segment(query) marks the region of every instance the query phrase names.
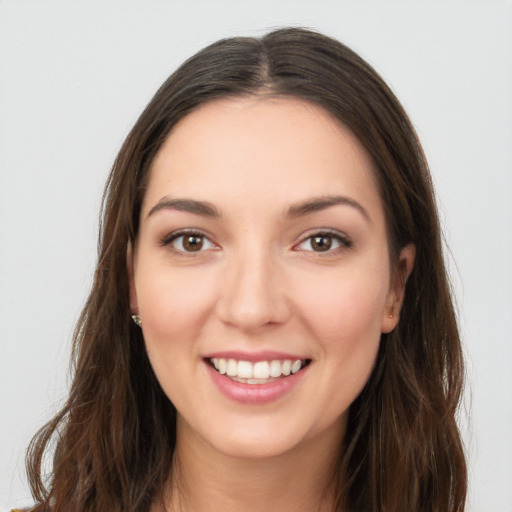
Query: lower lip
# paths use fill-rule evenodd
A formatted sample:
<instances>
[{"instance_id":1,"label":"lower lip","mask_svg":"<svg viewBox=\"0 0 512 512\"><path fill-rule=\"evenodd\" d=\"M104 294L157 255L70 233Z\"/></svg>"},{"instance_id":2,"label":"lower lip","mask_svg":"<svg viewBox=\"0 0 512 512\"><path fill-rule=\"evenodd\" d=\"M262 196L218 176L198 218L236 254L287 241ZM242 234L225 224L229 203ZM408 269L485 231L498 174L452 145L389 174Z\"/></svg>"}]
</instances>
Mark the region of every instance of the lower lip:
<instances>
[{"instance_id":1,"label":"lower lip","mask_svg":"<svg viewBox=\"0 0 512 512\"><path fill-rule=\"evenodd\" d=\"M263 384L248 384L234 381L225 375L220 374L206 362L205 363L213 381L220 391L228 398L239 403L255 405L260 405L270 403L278 400L284 396L294 388L301 380L309 367L309 365L305 367L295 374L283 378L279 378L271 382Z\"/></svg>"}]
</instances>

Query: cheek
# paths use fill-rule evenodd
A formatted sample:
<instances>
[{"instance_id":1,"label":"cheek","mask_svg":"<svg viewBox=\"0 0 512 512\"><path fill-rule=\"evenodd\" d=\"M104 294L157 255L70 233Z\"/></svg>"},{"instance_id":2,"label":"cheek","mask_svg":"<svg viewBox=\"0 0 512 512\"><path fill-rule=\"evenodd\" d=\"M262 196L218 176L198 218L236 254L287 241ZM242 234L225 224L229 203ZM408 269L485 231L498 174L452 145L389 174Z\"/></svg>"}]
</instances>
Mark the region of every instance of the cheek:
<instances>
[{"instance_id":1,"label":"cheek","mask_svg":"<svg viewBox=\"0 0 512 512\"><path fill-rule=\"evenodd\" d=\"M295 297L302 297L300 307L306 320L311 328L327 343L346 344L360 343L369 337L373 339L380 339L381 318L387 295L387 280L382 275L363 271L354 270L335 276L331 275L323 279L319 279L300 290L296 290Z\"/></svg>"},{"instance_id":2,"label":"cheek","mask_svg":"<svg viewBox=\"0 0 512 512\"><path fill-rule=\"evenodd\" d=\"M149 350L162 346L172 348L193 338L209 312L215 300L216 283L210 273L206 271L198 275L197 269L193 272L188 272L189 269L181 269L171 272L167 269L159 269L157 265L141 270L136 277L137 298L140 314L143 320L143 329Z\"/></svg>"},{"instance_id":3,"label":"cheek","mask_svg":"<svg viewBox=\"0 0 512 512\"><path fill-rule=\"evenodd\" d=\"M197 269L193 276L185 269L171 271L164 266L150 265L140 268L136 280L137 297L146 348L151 365L161 386L168 397L178 409L184 406L183 402L191 401L189 382L198 377L198 368L199 346L196 341L201 338L201 332L214 300L214 284L208 275L197 276Z\"/></svg>"},{"instance_id":4,"label":"cheek","mask_svg":"<svg viewBox=\"0 0 512 512\"><path fill-rule=\"evenodd\" d=\"M380 344L381 334L381 314L386 295L386 287L383 281L366 278L368 274L358 275L354 272L343 280L338 280L322 283L318 281L316 287L310 289L301 307L303 319L316 341L316 351L315 356L321 364L322 374L317 383L319 395L328 397L325 406L325 421L332 420L347 410L365 386L374 367Z\"/></svg>"}]
</instances>

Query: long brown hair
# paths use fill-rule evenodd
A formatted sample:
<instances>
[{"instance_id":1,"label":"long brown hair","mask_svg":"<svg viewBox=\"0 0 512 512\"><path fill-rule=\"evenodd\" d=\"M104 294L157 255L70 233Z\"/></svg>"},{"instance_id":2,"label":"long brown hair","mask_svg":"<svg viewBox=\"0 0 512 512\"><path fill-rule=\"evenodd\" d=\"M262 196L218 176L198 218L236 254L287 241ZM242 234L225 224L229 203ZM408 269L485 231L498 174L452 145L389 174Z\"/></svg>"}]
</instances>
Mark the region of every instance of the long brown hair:
<instances>
[{"instance_id":1,"label":"long brown hair","mask_svg":"<svg viewBox=\"0 0 512 512\"><path fill-rule=\"evenodd\" d=\"M267 94L297 97L320 105L352 130L372 158L386 213L391 254L396 264L400 249L410 242L416 246L415 266L409 278L399 324L392 333L382 335L377 363L366 387L350 408L348 428L337 474L338 510L383 512L414 511L463 511L466 491L466 464L455 418L463 385L463 363L456 319L442 253L441 237L432 185L427 164L414 129L399 102L377 73L359 56L339 42L309 30L291 28L274 31L261 38L231 38L212 44L184 63L157 91L126 139L115 162L105 190L99 245L99 259L93 285L75 332L73 350L74 377L67 402L57 416L38 432L29 449L27 467L37 512L147 512L171 472L175 441L175 410L157 382L147 357L141 332L131 321L126 263L127 246L137 238L140 209L151 163L174 124L201 104L218 98L238 95ZM53 469L47 480L42 474L42 462L49 447L54 447Z\"/></svg>"}]
</instances>

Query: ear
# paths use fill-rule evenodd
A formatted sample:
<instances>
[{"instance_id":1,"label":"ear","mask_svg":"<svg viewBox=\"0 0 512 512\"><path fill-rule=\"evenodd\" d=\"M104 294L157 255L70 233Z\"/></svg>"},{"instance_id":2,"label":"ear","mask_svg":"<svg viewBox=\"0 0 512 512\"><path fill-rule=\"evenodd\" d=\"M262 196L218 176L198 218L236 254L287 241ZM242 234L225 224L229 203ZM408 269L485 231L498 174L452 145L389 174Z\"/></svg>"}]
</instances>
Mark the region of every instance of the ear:
<instances>
[{"instance_id":1,"label":"ear","mask_svg":"<svg viewBox=\"0 0 512 512\"><path fill-rule=\"evenodd\" d=\"M130 307L132 314L139 314L138 304L136 292L135 288L134 275L134 253L132 243L128 242L126 258L128 280L129 282L129 291Z\"/></svg>"},{"instance_id":2,"label":"ear","mask_svg":"<svg viewBox=\"0 0 512 512\"><path fill-rule=\"evenodd\" d=\"M416 249L413 244L407 244L400 252L398 264L393 274L388 295L382 317L381 332L386 333L393 331L398 323L401 309L405 293L405 288L407 280L413 268L415 259Z\"/></svg>"}]
</instances>

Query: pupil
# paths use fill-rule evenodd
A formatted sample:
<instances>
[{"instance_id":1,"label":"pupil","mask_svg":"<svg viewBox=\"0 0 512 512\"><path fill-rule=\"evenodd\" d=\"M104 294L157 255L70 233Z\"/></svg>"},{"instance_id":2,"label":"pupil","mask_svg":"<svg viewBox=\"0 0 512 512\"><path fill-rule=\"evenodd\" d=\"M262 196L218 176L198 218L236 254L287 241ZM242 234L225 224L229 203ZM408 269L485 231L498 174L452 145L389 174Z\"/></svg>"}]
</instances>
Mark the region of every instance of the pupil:
<instances>
[{"instance_id":1,"label":"pupil","mask_svg":"<svg viewBox=\"0 0 512 512\"><path fill-rule=\"evenodd\" d=\"M325 251L329 250L332 244L332 240L331 237L325 236L317 236L319 237L314 237L312 241L312 246L314 250L319 251Z\"/></svg>"},{"instance_id":2,"label":"pupil","mask_svg":"<svg viewBox=\"0 0 512 512\"><path fill-rule=\"evenodd\" d=\"M202 237L196 236L187 236L189 237L185 237L184 242L183 244L185 249L188 251L197 251L201 249L203 244L203 240Z\"/></svg>"}]
</instances>

